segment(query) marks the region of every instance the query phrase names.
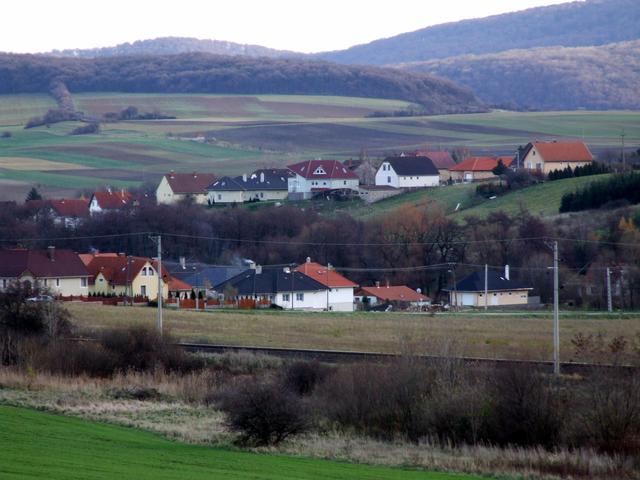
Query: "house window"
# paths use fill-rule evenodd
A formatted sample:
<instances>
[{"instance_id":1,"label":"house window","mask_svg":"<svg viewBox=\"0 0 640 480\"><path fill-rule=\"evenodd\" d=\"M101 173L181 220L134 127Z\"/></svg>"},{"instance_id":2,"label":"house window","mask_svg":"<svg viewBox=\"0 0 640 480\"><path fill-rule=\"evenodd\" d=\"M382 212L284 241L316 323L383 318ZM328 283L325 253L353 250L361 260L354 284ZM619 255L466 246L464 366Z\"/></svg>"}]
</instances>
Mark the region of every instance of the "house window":
<instances>
[{"instance_id":1,"label":"house window","mask_svg":"<svg viewBox=\"0 0 640 480\"><path fill-rule=\"evenodd\" d=\"M60 285L60 279L58 278L56 278L56 287L59 287Z\"/></svg>"},{"instance_id":2,"label":"house window","mask_svg":"<svg viewBox=\"0 0 640 480\"><path fill-rule=\"evenodd\" d=\"M304 300L304 293L296 293L296 301L303 302Z\"/></svg>"},{"instance_id":3,"label":"house window","mask_svg":"<svg viewBox=\"0 0 640 480\"><path fill-rule=\"evenodd\" d=\"M346 180L343 182L345 186L346 184L347 186L347 181Z\"/></svg>"},{"instance_id":4,"label":"house window","mask_svg":"<svg viewBox=\"0 0 640 480\"><path fill-rule=\"evenodd\" d=\"M283 302L286 302L290 301L290 295L288 293L284 293L282 296L283 300Z\"/></svg>"},{"instance_id":5,"label":"house window","mask_svg":"<svg viewBox=\"0 0 640 480\"><path fill-rule=\"evenodd\" d=\"M391 178L389 175L387 178L387 182L390 183L391 183Z\"/></svg>"},{"instance_id":6,"label":"house window","mask_svg":"<svg viewBox=\"0 0 640 480\"><path fill-rule=\"evenodd\" d=\"M3 289L7 287L7 279L3 279L2 282Z\"/></svg>"},{"instance_id":7,"label":"house window","mask_svg":"<svg viewBox=\"0 0 640 480\"><path fill-rule=\"evenodd\" d=\"M217 195L219 201L220 200L222 199L222 195L220 194Z\"/></svg>"},{"instance_id":8,"label":"house window","mask_svg":"<svg viewBox=\"0 0 640 480\"><path fill-rule=\"evenodd\" d=\"M259 196L261 197L259 198L264 198L264 193L262 192L260 192Z\"/></svg>"},{"instance_id":9,"label":"house window","mask_svg":"<svg viewBox=\"0 0 640 480\"><path fill-rule=\"evenodd\" d=\"M147 276L147 268L145 267L143 267L141 271L141 275L143 276Z\"/></svg>"},{"instance_id":10,"label":"house window","mask_svg":"<svg viewBox=\"0 0 640 480\"><path fill-rule=\"evenodd\" d=\"M319 168L318 166L314 172L314 175L322 175L326 174L326 173L322 167L320 165Z\"/></svg>"},{"instance_id":11,"label":"house window","mask_svg":"<svg viewBox=\"0 0 640 480\"><path fill-rule=\"evenodd\" d=\"M146 297L147 295L147 290L146 285L142 285L141 288L141 295L142 297Z\"/></svg>"},{"instance_id":12,"label":"house window","mask_svg":"<svg viewBox=\"0 0 640 480\"><path fill-rule=\"evenodd\" d=\"M148 268L148 274L149 276L153 276L154 275L154 271L153 268L149 267Z\"/></svg>"},{"instance_id":13,"label":"house window","mask_svg":"<svg viewBox=\"0 0 640 480\"><path fill-rule=\"evenodd\" d=\"M48 284L48 279L45 278L43 282L44 286L46 287Z\"/></svg>"},{"instance_id":14,"label":"house window","mask_svg":"<svg viewBox=\"0 0 640 480\"><path fill-rule=\"evenodd\" d=\"M87 287L87 279L86 277L82 277L80 280L80 286L83 287Z\"/></svg>"}]
</instances>

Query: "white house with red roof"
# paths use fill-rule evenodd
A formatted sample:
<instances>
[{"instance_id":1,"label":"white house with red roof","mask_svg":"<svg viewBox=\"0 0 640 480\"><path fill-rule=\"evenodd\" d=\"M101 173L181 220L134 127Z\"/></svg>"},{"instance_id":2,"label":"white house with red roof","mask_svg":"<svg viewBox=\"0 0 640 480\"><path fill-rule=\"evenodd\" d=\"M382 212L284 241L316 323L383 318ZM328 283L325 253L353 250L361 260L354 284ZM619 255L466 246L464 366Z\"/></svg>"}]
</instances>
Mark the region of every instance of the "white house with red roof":
<instances>
[{"instance_id":1,"label":"white house with red roof","mask_svg":"<svg viewBox=\"0 0 640 480\"><path fill-rule=\"evenodd\" d=\"M568 167L573 169L587 165L593 162L593 156L589 149L584 142L569 142L563 141L541 142L537 141L530 143L526 146L522 155L521 162L525 169L540 171L546 174L552 171L563 170Z\"/></svg>"},{"instance_id":2,"label":"white house with red roof","mask_svg":"<svg viewBox=\"0 0 640 480\"><path fill-rule=\"evenodd\" d=\"M315 262L311 262L311 258L307 258L306 262L296 267L295 271L300 272L326 287L326 310L331 311L354 311L354 290L358 285L335 271L331 266L324 266Z\"/></svg>"},{"instance_id":3,"label":"white house with red roof","mask_svg":"<svg viewBox=\"0 0 640 480\"><path fill-rule=\"evenodd\" d=\"M350 190L358 192L359 180L358 176L342 163L336 160L310 160L287 166L294 175L288 179L288 191L290 199L308 199L319 193L340 190Z\"/></svg>"},{"instance_id":4,"label":"white house with red roof","mask_svg":"<svg viewBox=\"0 0 640 480\"><path fill-rule=\"evenodd\" d=\"M207 204L208 198L208 192L207 188L216 181L216 175L211 173L201 173L197 172L187 173L177 173L173 171L163 176L156 190L156 199L158 204L174 204L190 197L195 203L202 204Z\"/></svg>"},{"instance_id":5,"label":"white house with red roof","mask_svg":"<svg viewBox=\"0 0 640 480\"><path fill-rule=\"evenodd\" d=\"M132 194L124 190L114 191L110 189L106 191L100 191L94 192L89 203L89 214L102 213L107 211L120 210L132 206L134 202L134 199Z\"/></svg>"}]
</instances>

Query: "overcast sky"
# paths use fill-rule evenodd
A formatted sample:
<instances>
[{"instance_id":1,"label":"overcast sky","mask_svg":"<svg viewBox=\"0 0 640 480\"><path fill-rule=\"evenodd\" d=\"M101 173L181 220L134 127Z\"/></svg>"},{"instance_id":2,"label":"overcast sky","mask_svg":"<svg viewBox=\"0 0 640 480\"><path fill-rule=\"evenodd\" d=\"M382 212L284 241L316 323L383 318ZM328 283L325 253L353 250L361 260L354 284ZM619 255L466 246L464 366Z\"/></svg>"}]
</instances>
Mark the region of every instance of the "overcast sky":
<instances>
[{"instance_id":1,"label":"overcast sky","mask_svg":"<svg viewBox=\"0 0 640 480\"><path fill-rule=\"evenodd\" d=\"M166 2L162 0L113 0L92 2L87 0L12 0L3 3L1 8L0 51L22 52L41 52L56 49L100 47L164 36L180 36L223 40L305 52L313 52L340 49L436 24L470 18L480 17L538 6L565 3L566 0L334 0L316 0L312 2L303 0L185 0Z\"/></svg>"}]
</instances>

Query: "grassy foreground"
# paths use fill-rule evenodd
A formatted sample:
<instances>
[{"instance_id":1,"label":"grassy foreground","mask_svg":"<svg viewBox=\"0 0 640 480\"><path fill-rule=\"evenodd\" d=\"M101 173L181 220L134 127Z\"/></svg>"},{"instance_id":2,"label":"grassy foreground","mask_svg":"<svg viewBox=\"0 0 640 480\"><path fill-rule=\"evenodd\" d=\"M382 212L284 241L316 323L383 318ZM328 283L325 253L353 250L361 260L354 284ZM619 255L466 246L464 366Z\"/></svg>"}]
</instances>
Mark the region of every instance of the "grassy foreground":
<instances>
[{"instance_id":1,"label":"grassy foreground","mask_svg":"<svg viewBox=\"0 0 640 480\"><path fill-rule=\"evenodd\" d=\"M1 406L0 411L0 478L7 479L44 478L51 479L101 479L124 478L149 479L307 479L379 479L470 480L481 478L476 476L426 472L349 464L319 460L245 453L168 441L152 434L131 429L95 423L23 409Z\"/></svg>"},{"instance_id":2,"label":"grassy foreground","mask_svg":"<svg viewBox=\"0 0 640 480\"><path fill-rule=\"evenodd\" d=\"M390 313L320 313L253 311L196 312L165 309L164 327L180 340L234 345L347 350L378 352L398 352L409 350L414 353L459 355L495 358L516 358L549 361L552 357L552 321L550 312L508 313L467 313L438 315ZM587 360L576 356L570 340L578 333L598 335L601 331L608 340L621 335L631 337L640 334L640 315L631 313L623 316L602 314L596 315L568 311L561 316L561 356L564 361ZM74 323L81 328L96 329L127 326L133 324L154 325L156 312L154 308L138 307L115 307L78 303L72 303L68 307L74 318Z\"/></svg>"}]
</instances>

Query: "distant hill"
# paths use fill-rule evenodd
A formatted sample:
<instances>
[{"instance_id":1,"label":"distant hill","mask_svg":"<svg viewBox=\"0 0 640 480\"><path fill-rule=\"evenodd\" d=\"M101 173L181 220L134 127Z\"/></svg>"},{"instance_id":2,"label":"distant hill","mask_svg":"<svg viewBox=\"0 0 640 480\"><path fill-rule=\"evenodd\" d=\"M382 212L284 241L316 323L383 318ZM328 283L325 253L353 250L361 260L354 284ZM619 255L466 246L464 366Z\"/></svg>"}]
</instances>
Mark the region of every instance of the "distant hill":
<instances>
[{"instance_id":1,"label":"distant hill","mask_svg":"<svg viewBox=\"0 0 640 480\"><path fill-rule=\"evenodd\" d=\"M45 54L51 56L85 58L106 57L128 55L166 55L197 52L224 55L236 55L254 57L268 57L272 58L302 56L294 52L272 49L262 46L241 44L224 41L183 37L162 37L158 38L136 41L132 43L125 43L110 47L83 49L54 50Z\"/></svg>"},{"instance_id":2,"label":"distant hill","mask_svg":"<svg viewBox=\"0 0 640 480\"><path fill-rule=\"evenodd\" d=\"M438 59L462 55L494 53L512 49L525 49L534 47L561 46L592 46L640 39L640 0L588 0L583 2L575 2L531 9L479 19L468 20L434 26L338 51L317 54L318 58L340 63L381 65Z\"/></svg>"},{"instance_id":3,"label":"distant hill","mask_svg":"<svg viewBox=\"0 0 640 480\"><path fill-rule=\"evenodd\" d=\"M469 87L484 101L491 105L517 109L571 109L584 108L593 109L640 108L640 40L595 47L557 47L507 51L502 53L481 55L468 55L432 61L407 63L401 66L413 71L426 72L445 77Z\"/></svg>"},{"instance_id":4,"label":"distant hill","mask_svg":"<svg viewBox=\"0 0 640 480\"><path fill-rule=\"evenodd\" d=\"M223 56L197 53L179 55L102 57L93 59L50 57L34 55L0 54L0 94L49 92L53 83L62 82L72 94L78 92L182 93L289 94L331 95L405 100L422 106L421 110L431 114L473 112L486 110L470 90L432 75L408 72L396 69L332 64L328 62Z\"/></svg>"}]
</instances>

